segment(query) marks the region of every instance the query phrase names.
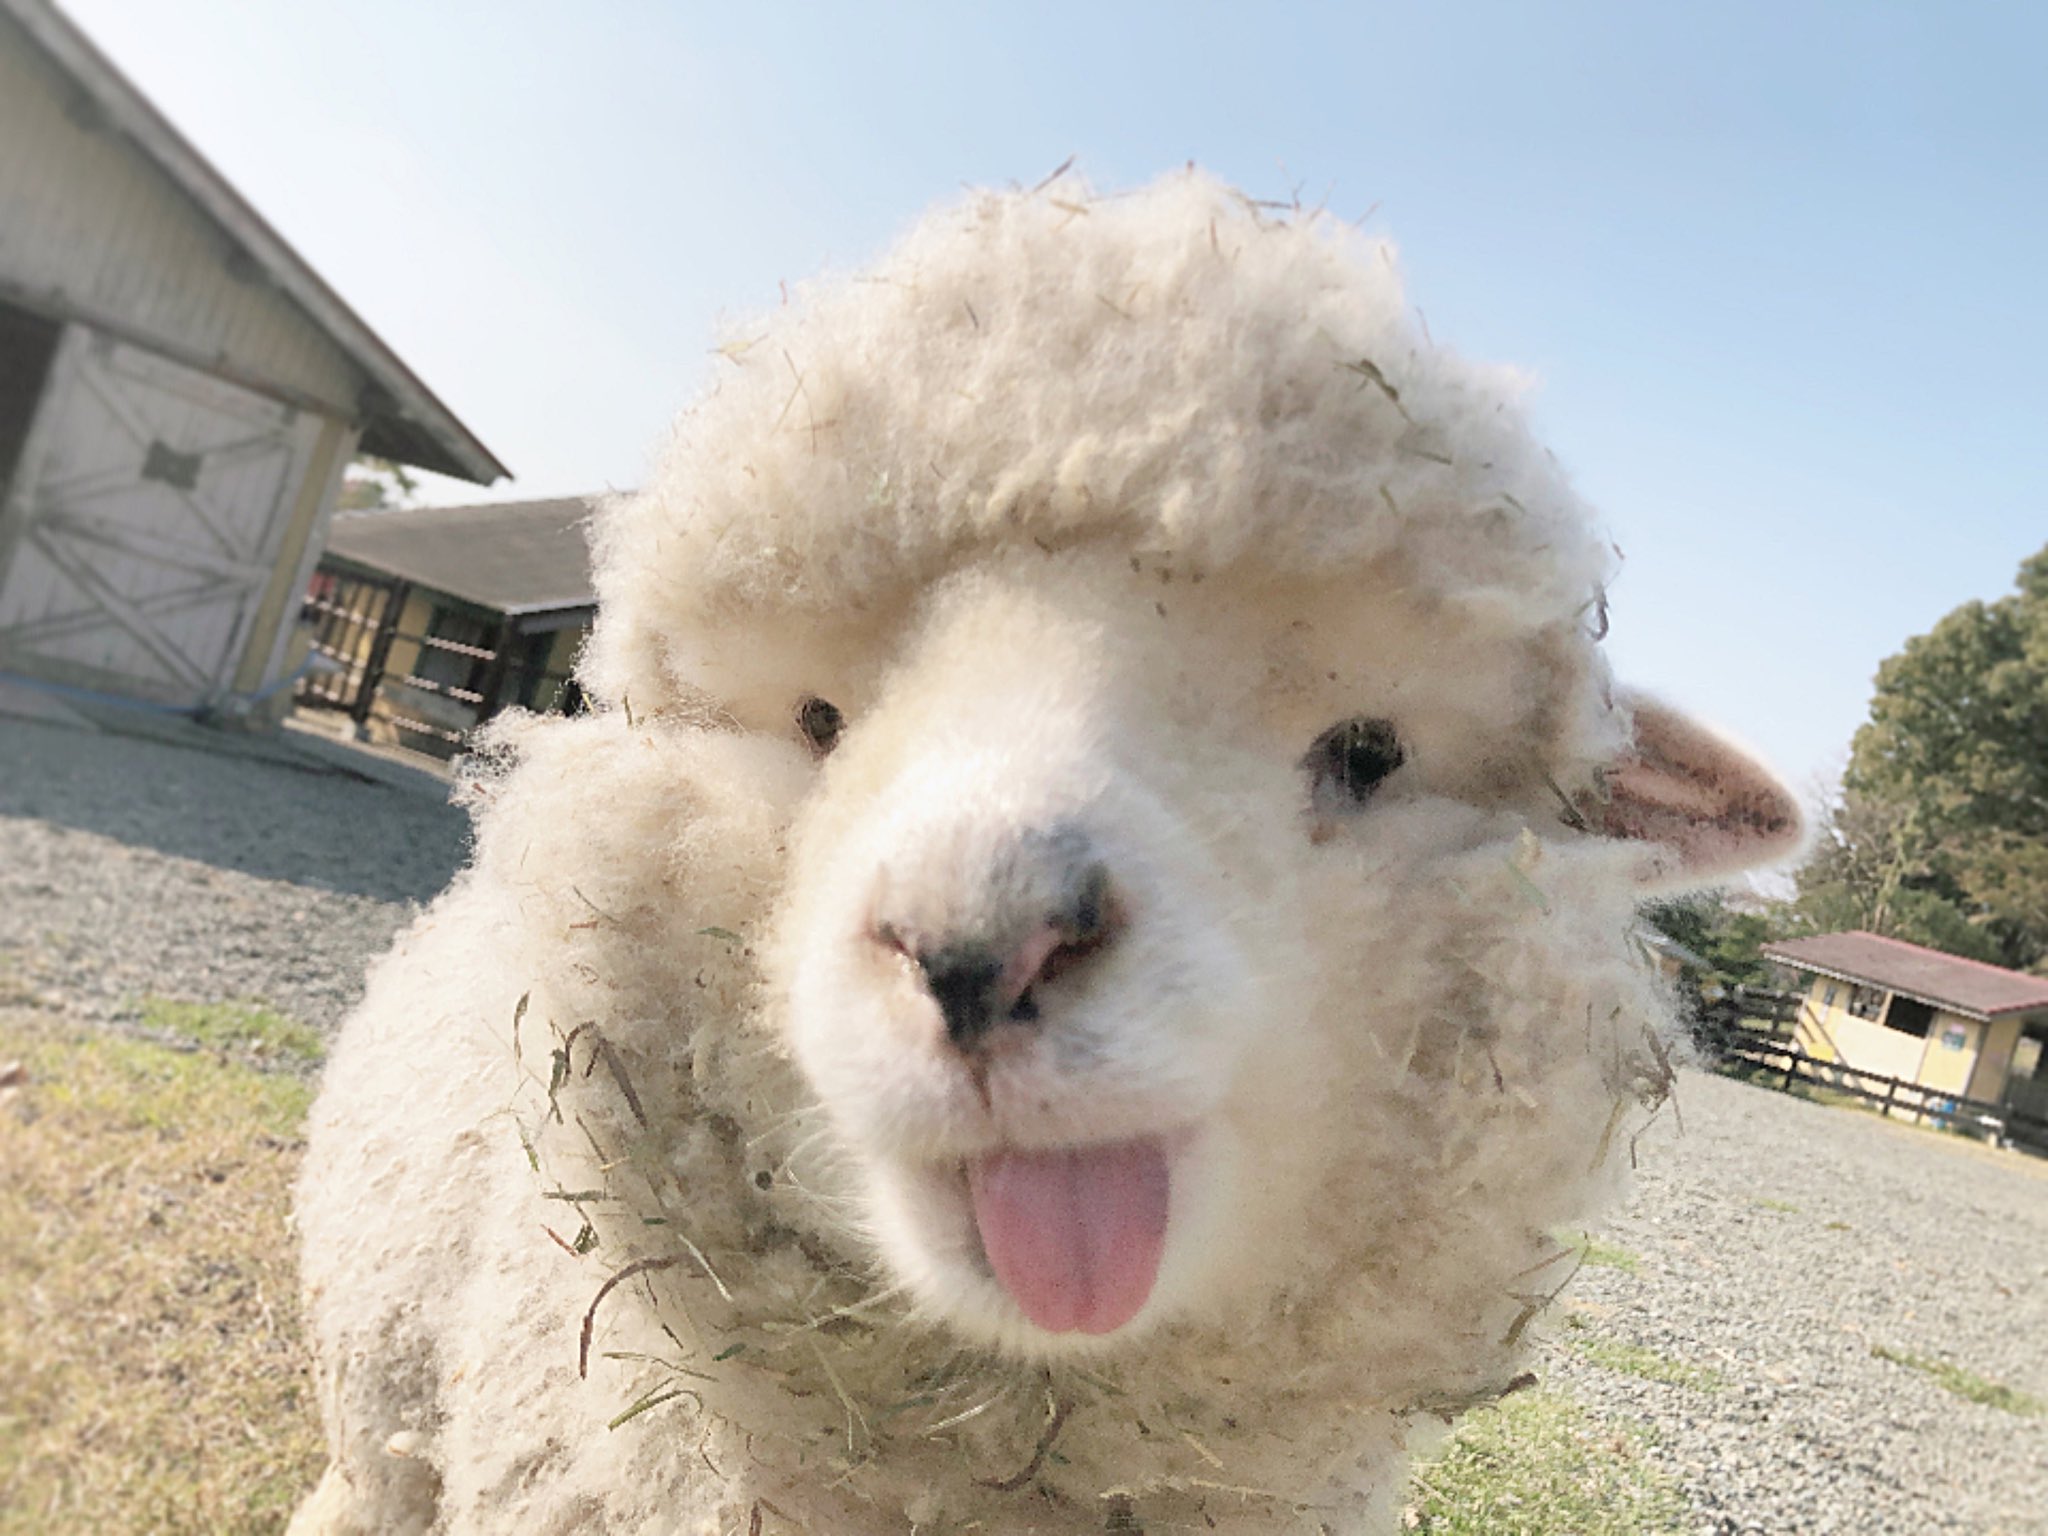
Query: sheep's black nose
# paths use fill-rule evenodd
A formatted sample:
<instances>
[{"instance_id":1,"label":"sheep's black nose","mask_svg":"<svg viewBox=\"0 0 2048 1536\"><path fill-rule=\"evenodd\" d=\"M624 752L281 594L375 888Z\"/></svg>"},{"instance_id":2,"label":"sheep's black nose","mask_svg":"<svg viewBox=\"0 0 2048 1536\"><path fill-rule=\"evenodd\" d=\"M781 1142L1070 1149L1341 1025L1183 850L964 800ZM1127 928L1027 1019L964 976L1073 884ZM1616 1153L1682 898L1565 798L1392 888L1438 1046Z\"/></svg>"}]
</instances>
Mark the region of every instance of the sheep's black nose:
<instances>
[{"instance_id":1,"label":"sheep's black nose","mask_svg":"<svg viewBox=\"0 0 2048 1536\"><path fill-rule=\"evenodd\" d=\"M1005 1010L999 988L1006 967L989 946L970 942L949 944L915 958L928 990L940 1008L949 1041L958 1048L973 1049L989 1033L1001 1013L1011 1012L1022 1006L1022 998ZM1027 1017L1035 1016L1035 1007Z\"/></svg>"},{"instance_id":2,"label":"sheep's black nose","mask_svg":"<svg viewBox=\"0 0 2048 1536\"><path fill-rule=\"evenodd\" d=\"M1040 1016L1036 989L1101 951L1114 939L1118 924L1107 868L1093 862L1077 873L1069 896L1005 953L991 942L971 938L946 941L916 951L912 957L942 1015L949 1043L963 1051L977 1051L995 1028L1004 1023L1032 1025Z\"/></svg>"}]
</instances>

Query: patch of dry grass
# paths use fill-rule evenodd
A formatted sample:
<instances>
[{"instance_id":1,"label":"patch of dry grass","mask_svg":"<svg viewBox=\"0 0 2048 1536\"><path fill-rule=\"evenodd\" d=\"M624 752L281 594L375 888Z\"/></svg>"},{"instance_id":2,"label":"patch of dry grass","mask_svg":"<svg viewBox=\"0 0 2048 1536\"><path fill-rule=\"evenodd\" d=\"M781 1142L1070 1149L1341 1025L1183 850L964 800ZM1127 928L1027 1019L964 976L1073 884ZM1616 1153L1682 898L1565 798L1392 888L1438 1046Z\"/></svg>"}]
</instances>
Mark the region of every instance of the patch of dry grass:
<instances>
[{"instance_id":1,"label":"patch of dry grass","mask_svg":"<svg viewBox=\"0 0 2048 1536\"><path fill-rule=\"evenodd\" d=\"M1445 1536L1670 1536L1681 1527L1682 1502L1674 1485L1651 1467L1636 1434L1601 1423L1566 1397L1539 1390L1519 1393L1466 1417L1443 1448L1414 1469L1403 1529Z\"/></svg>"},{"instance_id":2,"label":"patch of dry grass","mask_svg":"<svg viewBox=\"0 0 2048 1536\"><path fill-rule=\"evenodd\" d=\"M1869 1351L1873 1356L1926 1374L1945 1390L1959 1397L2021 1417L2048 1417L2048 1402L2000 1382L1994 1381L1949 1361L1933 1360L1875 1343Z\"/></svg>"},{"instance_id":3,"label":"patch of dry grass","mask_svg":"<svg viewBox=\"0 0 2048 1536\"><path fill-rule=\"evenodd\" d=\"M1642 1266L1641 1256L1621 1246L1603 1241L1584 1231L1557 1229L1550 1234L1553 1240L1578 1256L1578 1263L1585 1267L1614 1269L1630 1275L1640 1274Z\"/></svg>"},{"instance_id":4,"label":"patch of dry grass","mask_svg":"<svg viewBox=\"0 0 2048 1536\"><path fill-rule=\"evenodd\" d=\"M21 1063L18 1081L0 1095L0 1536L143 1531L179 1536L278 1532L324 1462L299 1330L294 1253L284 1226L311 1086L300 1076L264 1073L220 1053L178 1050L72 1026L43 1013L0 1013L0 1064Z\"/></svg>"},{"instance_id":5,"label":"patch of dry grass","mask_svg":"<svg viewBox=\"0 0 2048 1536\"><path fill-rule=\"evenodd\" d=\"M1567 1312L1564 1331L1558 1336L1565 1347L1598 1367L1621 1374L1707 1393L1721 1391L1726 1383L1721 1373L1595 1331L1583 1312Z\"/></svg>"},{"instance_id":6,"label":"patch of dry grass","mask_svg":"<svg viewBox=\"0 0 2048 1536\"><path fill-rule=\"evenodd\" d=\"M258 1067L312 1073L324 1059L324 1042L318 1031L256 1003L201 1004L149 997L141 1005L142 1033L172 1045L188 1044Z\"/></svg>"}]
</instances>

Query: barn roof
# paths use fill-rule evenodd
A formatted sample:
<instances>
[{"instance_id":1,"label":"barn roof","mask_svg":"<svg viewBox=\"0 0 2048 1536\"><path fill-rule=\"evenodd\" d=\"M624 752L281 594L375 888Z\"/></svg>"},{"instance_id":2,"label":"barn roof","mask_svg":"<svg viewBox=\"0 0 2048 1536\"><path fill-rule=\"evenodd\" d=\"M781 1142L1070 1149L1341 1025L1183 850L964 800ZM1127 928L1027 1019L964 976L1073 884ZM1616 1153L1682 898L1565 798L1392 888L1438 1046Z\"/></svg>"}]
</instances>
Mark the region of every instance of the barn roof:
<instances>
[{"instance_id":1,"label":"barn roof","mask_svg":"<svg viewBox=\"0 0 2048 1536\"><path fill-rule=\"evenodd\" d=\"M361 451L482 485L509 475L509 471L354 311L50 0L0 0L0 8L82 92L81 110L91 110L147 157L229 237L243 259L305 314L361 372L366 380L358 404L363 425Z\"/></svg>"},{"instance_id":2,"label":"barn roof","mask_svg":"<svg viewBox=\"0 0 2048 1536\"><path fill-rule=\"evenodd\" d=\"M1982 1019L2048 1008L2048 980L1862 931L1849 931L1765 944L1761 952L1768 958L1791 967L1890 990L1965 1016Z\"/></svg>"},{"instance_id":3,"label":"barn roof","mask_svg":"<svg viewBox=\"0 0 2048 1536\"><path fill-rule=\"evenodd\" d=\"M554 610L595 606L585 528L594 498L572 497L518 502L337 514L333 520L327 551L352 563L516 617Z\"/></svg>"}]
</instances>

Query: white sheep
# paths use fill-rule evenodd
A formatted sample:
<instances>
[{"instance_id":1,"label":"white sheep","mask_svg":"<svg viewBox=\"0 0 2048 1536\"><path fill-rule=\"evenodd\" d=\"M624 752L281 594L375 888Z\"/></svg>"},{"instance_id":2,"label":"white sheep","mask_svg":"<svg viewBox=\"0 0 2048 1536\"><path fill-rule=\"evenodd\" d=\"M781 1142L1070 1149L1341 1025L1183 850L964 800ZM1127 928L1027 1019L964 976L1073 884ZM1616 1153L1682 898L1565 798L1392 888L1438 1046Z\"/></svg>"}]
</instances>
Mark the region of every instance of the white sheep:
<instances>
[{"instance_id":1,"label":"white sheep","mask_svg":"<svg viewBox=\"0 0 2048 1536\"><path fill-rule=\"evenodd\" d=\"M1596 645L1610 550L1514 405L1514 384L1418 337L1385 247L1315 217L1275 217L1193 172L1119 199L1074 190L980 196L929 218L865 278L816 286L730 341L654 483L598 520L600 625L583 667L595 713L502 725L476 787L476 861L383 962L338 1044L313 1122L298 1213L332 1467L292 1528L304 1533L1376 1531L1391 1527L1410 1435L1513 1386L1529 1321L1571 1266L1553 1237L1609 1191L1632 1117L1666 1090L1662 1005L1630 947L1632 908L1650 883L1696 882L1790 848L1798 816L1768 775L1670 712L1611 691Z\"/></svg>"}]
</instances>

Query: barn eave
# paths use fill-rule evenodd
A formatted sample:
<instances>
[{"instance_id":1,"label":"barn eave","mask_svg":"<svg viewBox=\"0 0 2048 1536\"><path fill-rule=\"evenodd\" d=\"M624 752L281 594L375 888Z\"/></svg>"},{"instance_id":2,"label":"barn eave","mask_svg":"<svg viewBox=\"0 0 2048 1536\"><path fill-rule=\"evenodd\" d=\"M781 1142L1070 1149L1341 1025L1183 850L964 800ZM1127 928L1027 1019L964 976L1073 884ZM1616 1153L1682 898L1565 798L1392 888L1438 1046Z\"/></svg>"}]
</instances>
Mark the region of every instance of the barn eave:
<instances>
[{"instance_id":1,"label":"barn eave","mask_svg":"<svg viewBox=\"0 0 2048 1536\"><path fill-rule=\"evenodd\" d=\"M127 138L223 231L232 248L227 261L247 280L268 284L304 313L365 378L359 418L362 452L486 486L511 473L377 334L260 215L221 174L49 0L0 0L0 7L77 87L76 118Z\"/></svg>"}]
</instances>

